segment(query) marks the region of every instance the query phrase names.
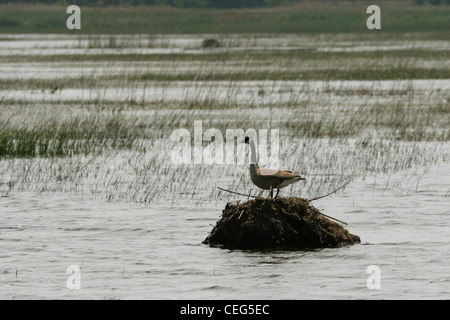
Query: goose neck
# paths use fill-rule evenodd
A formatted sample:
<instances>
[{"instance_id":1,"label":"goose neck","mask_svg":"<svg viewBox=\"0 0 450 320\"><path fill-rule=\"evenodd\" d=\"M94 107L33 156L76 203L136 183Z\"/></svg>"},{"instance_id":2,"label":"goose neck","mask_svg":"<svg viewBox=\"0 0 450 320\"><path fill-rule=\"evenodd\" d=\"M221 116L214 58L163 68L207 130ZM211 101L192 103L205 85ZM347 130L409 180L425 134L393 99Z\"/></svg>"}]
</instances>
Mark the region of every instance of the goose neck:
<instances>
[{"instance_id":1,"label":"goose neck","mask_svg":"<svg viewBox=\"0 0 450 320\"><path fill-rule=\"evenodd\" d=\"M250 138L249 143L251 151L251 164L255 164L255 166L258 162L257 161L257 157L256 148L253 140L251 139Z\"/></svg>"}]
</instances>

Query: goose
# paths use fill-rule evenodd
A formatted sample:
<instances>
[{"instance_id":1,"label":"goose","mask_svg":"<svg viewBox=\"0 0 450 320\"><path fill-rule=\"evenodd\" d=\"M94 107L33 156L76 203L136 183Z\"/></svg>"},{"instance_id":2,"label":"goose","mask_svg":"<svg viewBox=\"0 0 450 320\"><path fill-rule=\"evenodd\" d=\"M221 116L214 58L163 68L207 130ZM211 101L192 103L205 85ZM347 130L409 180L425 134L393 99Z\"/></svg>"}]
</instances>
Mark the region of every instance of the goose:
<instances>
[{"instance_id":1,"label":"goose","mask_svg":"<svg viewBox=\"0 0 450 320\"><path fill-rule=\"evenodd\" d=\"M277 192L275 198L278 196L280 189L297 182L301 180L306 180L306 179L290 171L266 168L260 168L257 162L257 157L255 145L253 140L247 136L244 141L245 144L250 144L251 154L250 174L251 180L255 185L263 190L260 194L265 190L270 190L270 195L273 199L273 189L277 188Z\"/></svg>"}]
</instances>

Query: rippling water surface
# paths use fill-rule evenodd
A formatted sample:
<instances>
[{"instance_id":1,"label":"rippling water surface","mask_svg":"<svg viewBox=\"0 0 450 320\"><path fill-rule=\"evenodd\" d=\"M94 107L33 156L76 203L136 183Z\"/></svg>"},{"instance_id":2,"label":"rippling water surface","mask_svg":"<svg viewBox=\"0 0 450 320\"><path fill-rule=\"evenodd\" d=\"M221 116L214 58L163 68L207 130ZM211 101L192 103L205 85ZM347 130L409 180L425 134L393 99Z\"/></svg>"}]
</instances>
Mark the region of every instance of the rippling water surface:
<instances>
[{"instance_id":1,"label":"rippling water surface","mask_svg":"<svg viewBox=\"0 0 450 320\"><path fill-rule=\"evenodd\" d=\"M327 213L347 222L349 231L361 237L361 244L347 247L309 251L247 251L212 248L201 244L219 217L225 203L200 207L190 206L141 206L125 203L109 203L91 198L65 194L51 194L44 196L23 192L1 198L2 221L0 239L2 248L0 256L0 297L4 299L51 299L55 298L122 299L335 299L381 298L385 299L450 298L450 222L449 218L450 164L442 164L427 168L417 168L391 175L371 177L352 182L343 192L315 202L315 206ZM68 290L67 281L71 275L65 271L70 264L80 266L80 290ZM367 289L368 276L367 268L371 265L377 265L381 272L380 289Z\"/></svg>"}]
</instances>

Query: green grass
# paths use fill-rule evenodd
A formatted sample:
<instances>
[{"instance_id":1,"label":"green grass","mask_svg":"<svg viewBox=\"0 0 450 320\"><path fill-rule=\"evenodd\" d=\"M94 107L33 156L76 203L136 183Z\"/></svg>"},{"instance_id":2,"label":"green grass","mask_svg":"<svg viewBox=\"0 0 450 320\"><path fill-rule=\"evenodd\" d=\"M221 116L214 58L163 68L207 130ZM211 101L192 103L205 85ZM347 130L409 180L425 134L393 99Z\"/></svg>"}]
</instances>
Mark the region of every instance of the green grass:
<instances>
[{"instance_id":1,"label":"green grass","mask_svg":"<svg viewBox=\"0 0 450 320\"><path fill-rule=\"evenodd\" d=\"M96 8L82 7L82 30L68 31L65 23L68 16L63 6L36 6L4 5L0 7L0 27L3 33L64 33L79 34L106 33L110 34L123 33L167 34L172 33L344 33L348 32L359 33L377 32L379 34L417 32L433 32L432 36L448 38L450 6L416 6L410 3L390 4L386 3L382 4L382 30L370 31L366 29L366 12L367 4L355 2L350 5L337 6L332 4L308 3L272 9L242 9L238 10L200 9L186 9L162 7L118 7Z\"/></svg>"},{"instance_id":2,"label":"green grass","mask_svg":"<svg viewBox=\"0 0 450 320\"><path fill-rule=\"evenodd\" d=\"M1 125L0 134L0 158L4 157L13 158L54 157L63 157L84 154L84 155L91 154L100 155L105 149L115 149L119 150L132 148L133 140L138 137L136 131L123 127L124 124L114 114L100 119L83 119L79 117L72 118L68 121L42 121L37 126L29 128L23 128L15 126L9 126L7 121Z\"/></svg>"},{"instance_id":3,"label":"green grass","mask_svg":"<svg viewBox=\"0 0 450 320\"><path fill-rule=\"evenodd\" d=\"M15 157L19 158L30 157L37 157L41 156L46 157L52 157L69 156L75 154L83 153L86 154L90 152L88 144L75 140L74 135L69 132L60 132L52 128L44 130L38 130L34 129L28 130L16 130L0 131L0 157Z\"/></svg>"}]
</instances>

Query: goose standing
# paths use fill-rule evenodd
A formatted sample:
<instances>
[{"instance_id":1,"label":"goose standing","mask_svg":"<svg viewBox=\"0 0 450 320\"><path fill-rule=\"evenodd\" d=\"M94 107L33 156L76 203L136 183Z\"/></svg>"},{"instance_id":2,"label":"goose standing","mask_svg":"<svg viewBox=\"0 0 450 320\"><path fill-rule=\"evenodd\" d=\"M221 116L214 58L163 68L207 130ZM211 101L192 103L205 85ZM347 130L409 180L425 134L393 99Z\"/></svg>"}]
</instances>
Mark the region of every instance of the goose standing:
<instances>
[{"instance_id":1,"label":"goose standing","mask_svg":"<svg viewBox=\"0 0 450 320\"><path fill-rule=\"evenodd\" d=\"M258 187L264 190L270 190L270 195L273 199L273 189L276 188L277 192L275 199L278 196L280 189L292 184L301 180L307 180L299 175L298 175L286 170L282 170L266 168L260 168L257 162L257 157L255 145L253 140L247 136L244 141L245 143L250 145L251 152L251 156L250 173L251 181Z\"/></svg>"}]
</instances>

